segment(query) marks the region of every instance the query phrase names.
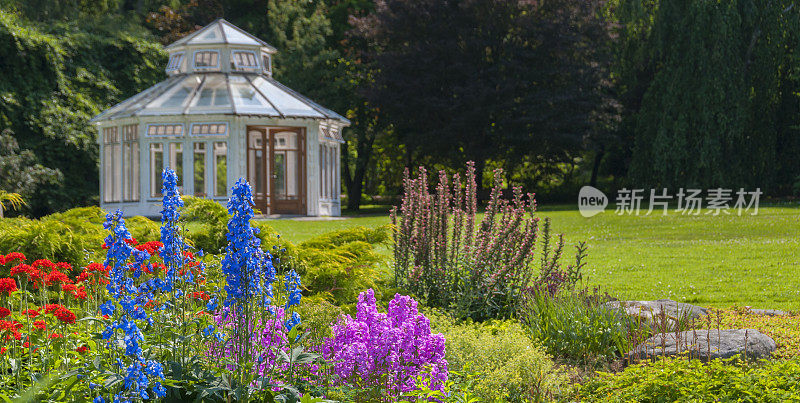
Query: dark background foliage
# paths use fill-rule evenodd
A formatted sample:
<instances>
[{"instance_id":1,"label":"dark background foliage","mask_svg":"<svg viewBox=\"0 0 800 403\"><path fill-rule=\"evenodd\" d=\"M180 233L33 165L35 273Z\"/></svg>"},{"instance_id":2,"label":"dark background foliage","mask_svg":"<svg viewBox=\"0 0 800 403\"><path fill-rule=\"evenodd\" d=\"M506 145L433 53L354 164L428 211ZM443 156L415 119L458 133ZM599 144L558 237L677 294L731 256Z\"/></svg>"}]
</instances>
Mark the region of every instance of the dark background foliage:
<instances>
[{"instance_id":1,"label":"dark background foliage","mask_svg":"<svg viewBox=\"0 0 800 403\"><path fill-rule=\"evenodd\" d=\"M483 184L489 184L491 168L505 167L507 184L518 184L547 201L574 201L576 187L590 183L608 191L620 187L760 187L770 196L788 196L797 191L800 168L793 157L800 151L799 59L796 53L800 31L800 9L789 0L681 0L666 2L655 0L555 0L544 2L524 0L98 0L44 1L0 0L0 131L15 139L19 147L5 147L0 165L20 179L27 166L48 173L36 181L1 180L2 190L22 193L28 202L25 213L37 216L74 206L97 204L98 189L96 132L87 122L93 115L163 79L166 54L162 47L221 16L277 47L275 78L347 116L354 123L345 132L342 175L349 208L356 209L373 195L391 199L402 189L402 169L422 165L452 171L474 159Z\"/></svg>"}]
</instances>

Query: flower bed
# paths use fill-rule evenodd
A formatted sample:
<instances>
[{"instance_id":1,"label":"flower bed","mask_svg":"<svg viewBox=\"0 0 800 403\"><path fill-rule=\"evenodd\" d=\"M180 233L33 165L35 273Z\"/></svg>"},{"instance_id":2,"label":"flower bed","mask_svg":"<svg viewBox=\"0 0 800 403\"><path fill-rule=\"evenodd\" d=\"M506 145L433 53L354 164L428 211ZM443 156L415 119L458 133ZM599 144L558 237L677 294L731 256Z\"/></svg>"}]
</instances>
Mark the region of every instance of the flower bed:
<instances>
[{"instance_id":1,"label":"flower bed","mask_svg":"<svg viewBox=\"0 0 800 403\"><path fill-rule=\"evenodd\" d=\"M29 394L38 400L73 401L135 401L156 399L222 401L259 399L293 401L301 396L324 396L361 390L376 399L398 398L417 389L419 375L429 375L424 388L442 389L448 377L443 336L431 334L427 319L416 311L416 301L397 294L386 313L379 313L372 289L360 294L357 318L343 317L333 326L328 338L307 338L312 329L304 326L297 310L302 300L302 281L296 272L272 264L278 260L262 249L257 229L250 224L253 214L251 188L243 179L236 183L227 207L230 215L224 256L208 255L186 243L179 213L182 206L174 171L164 171L162 224L159 241L140 243L131 236L120 211L107 215L104 227L108 232L103 245L107 252L105 260L74 269L69 263L41 259L30 262L26 256L17 252L0 255L0 264L10 275L0 280L0 397L14 398Z\"/></svg>"}]
</instances>

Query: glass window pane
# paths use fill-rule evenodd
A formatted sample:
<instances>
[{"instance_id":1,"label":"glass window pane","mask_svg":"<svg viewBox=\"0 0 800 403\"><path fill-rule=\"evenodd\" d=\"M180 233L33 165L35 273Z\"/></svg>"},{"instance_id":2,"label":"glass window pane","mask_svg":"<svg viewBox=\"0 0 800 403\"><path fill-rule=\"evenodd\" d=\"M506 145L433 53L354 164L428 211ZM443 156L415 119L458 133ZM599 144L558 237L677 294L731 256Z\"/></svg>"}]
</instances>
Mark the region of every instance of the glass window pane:
<instances>
[{"instance_id":1,"label":"glass window pane","mask_svg":"<svg viewBox=\"0 0 800 403\"><path fill-rule=\"evenodd\" d=\"M194 181L194 195L198 197L206 197L205 179L206 151L206 143L194 143L193 171Z\"/></svg>"},{"instance_id":2,"label":"glass window pane","mask_svg":"<svg viewBox=\"0 0 800 403\"><path fill-rule=\"evenodd\" d=\"M112 194L113 182L113 173L112 166L113 154L113 150L112 146L105 144L103 150L104 154L103 159L103 198L105 202L112 202L113 200Z\"/></svg>"},{"instance_id":3,"label":"glass window pane","mask_svg":"<svg viewBox=\"0 0 800 403\"><path fill-rule=\"evenodd\" d=\"M112 145L113 158L112 159L113 171L112 175L113 179L113 188L112 201L118 202L121 201L122 195L122 161L120 153L121 153L121 145L118 143Z\"/></svg>"},{"instance_id":4,"label":"glass window pane","mask_svg":"<svg viewBox=\"0 0 800 403\"><path fill-rule=\"evenodd\" d=\"M218 66L218 51L199 51L195 53L195 67L200 68L212 68Z\"/></svg>"},{"instance_id":5,"label":"glass window pane","mask_svg":"<svg viewBox=\"0 0 800 403\"><path fill-rule=\"evenodd\" d=\"M191 92L190 88L182 86L172 93L161 105L161 107L179 107L183 105L186 99Z\"/></svg>"},{"instance_id":6,"label":"glass window pane","mask_svg":"<svg viewBox=\"0 0 800 403\"><path fill-rule=\"evenodd\" d=\"M139 143L134 141L132 148L131 160L132 162L131 167L131 189L132 187L131 196L131 201L140 201L140 162Z\"/></svg>"},{"instance_id":7,"label":"glass window pane","mask_svg":"<svg viewBox=\"0 0 800 403\"><path fill-rule=\"evenodd\" d=\"M163 151L163 145L159 143L152 143L150 146L150 197L159 197L161 194L161 190L163 182L162 178L162 174L164 166Z\"/></svg>"},{"instance_id":8,"label":"glass window pane","mask_svg":"<svg viewBox=\"0 0 800 403\"><path fill-rule=\"evenodd\" d=\"M123 182L123 200L127 201L131 200L132 194L132 163L131 159L132 153L132 142L125 142L123 145L123 165L124 173L121 178Z\"/></svg>"},{"instance_id":9,"label":"glass window pane","mask_svg":"<svg viewBox=\"0 0 800 403\"><path fill-rule=\"evenodd\" d=\"M276 197L283 200L286 196L286 160L284 152L277 152L277 151L273 153L274 163L274 192Z\"/></svg>"},{"instance_id":10,"label":"glass window pane","mask_svg":"<svg viewBox=\"0 0 800 403\"><path fill-rule=\"evenodd\" d=\"M227 196L227 142L215 142L213 150L214 162L215 169L214 170L214 197L223 197Z\"/></svg>"},{"instance_id":11,"label":"glass window pane","mask_svg":"<svg viewBox=\"0 0 800 403\"><path fill-rule=\"evenodd\" d=\"M174 170L177 176L177 182L178 190L183 194L183 167L182 144L180 143L170 143L170 156L169 167Z\"/></svg>"},{"instance_id":12,"label":"glass window pane","mask_svg":"<svg viewBox=\"0 0 800 403\"><path fill-rule=\"evenodd\" d=\"M320 194L320 198L325 198L325 190L324 192L325 187L324 185L326 176L325 173L325 167L326 155L324 152L325 148L322 144L319 147L319 172Z\"/></svg>"}]
</instances>

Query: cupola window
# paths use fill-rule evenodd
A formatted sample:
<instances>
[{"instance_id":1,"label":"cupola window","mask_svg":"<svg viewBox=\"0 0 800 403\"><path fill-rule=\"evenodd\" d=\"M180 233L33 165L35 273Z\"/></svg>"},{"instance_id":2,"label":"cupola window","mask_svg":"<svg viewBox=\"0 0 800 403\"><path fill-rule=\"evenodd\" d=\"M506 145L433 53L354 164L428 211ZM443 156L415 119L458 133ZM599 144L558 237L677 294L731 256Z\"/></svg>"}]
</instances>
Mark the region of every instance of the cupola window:
<instances>
[{"instance_id":1,"label":"cupola window","mask_svg":"<svg viewBox=\"0 0 800 403\"><path fill-rule=\"evenodd\" d=\"M183 58L183 52L179 52L179 53L172 54L169 59L168 64L165 71L169 72L174 71L179 69Z\"/></svg>"},{"instance_id":2,"label":"cupola window","mask_svg":"<svg viewBox=\"0 0 800 403\"><path fill-rule=\"evenodd\" d=\"M194 56L195 62L195 68L202 69L216 68L219 67L219 52L215 50L209 50L207 51L199 51L195 52Z\"/></svg>"},{"instance_id":3,"label":"cupola window","mask_svg":"<svg viewBox=\"0 0 800 403\"><path fill-rule=\"evenodd\" d=\"M249 51L232 51L232 58L234 65L237 69L256 69L259 67L257 58L255 52Z\"/></svg>"}]
</instances>

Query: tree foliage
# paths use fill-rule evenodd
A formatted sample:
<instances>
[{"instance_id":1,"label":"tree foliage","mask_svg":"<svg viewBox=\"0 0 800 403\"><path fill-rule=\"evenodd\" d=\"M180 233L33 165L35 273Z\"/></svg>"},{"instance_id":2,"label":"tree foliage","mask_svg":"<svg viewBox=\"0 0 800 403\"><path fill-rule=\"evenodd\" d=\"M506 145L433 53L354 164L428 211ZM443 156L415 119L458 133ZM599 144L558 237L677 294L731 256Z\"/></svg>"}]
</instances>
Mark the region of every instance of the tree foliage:
<instances>
[{"instance_id":1,"label":"tree foliage","mask_svg":"<svg viewBox=\"0 0 800 403\"><path fill-rule=\"evenodd\" d=\"M0 54L4 55L0 68L0 131L10 129L22 149L33 151L42 166L62 172L63 180L53 186L43 187L40 196L30 201L32 213L39 215L76 205L86 204L97 197L98 189L96 129L89 124L89 119L104 109L148 87L162 78L165 55L159 46L146 38L145 33L129 28L120 28L121 21L99 19L93 24L59 23L45 26L29 23L14 14L0 10Z\"/></svg>"},{"instance_id":2,"label":"tree foliage","mask_svg":"<svg viewBox=\"0 0 800 403\"><path fill-rule=\"evenodd\" d=\"M800 31L800 10L790 1L739 0L735 1L686 0L663 2L628 0L621 2L618 14L623 24L619 63L621 98L627 110L623 125L624 135L634 141L629 180L641 186L688 187L759 187L783 193L800 170L794 160L799 145L797 127L798 111L797 48Z\"/></svg>"},{"instance_id":3,"label":"tree foliage","mask_svg":"<svg viewBox=\"0 0 800 403\"><path fill-rule=\"evenodd\" d=\"M580 149L583 138L589 133L594 113L600 102L603 72L608 61L602 53L610 32L600 12L600 2L565 0L541 2L476 0L454 1L422 0L378 0L375 12L358 20L359 34L374 45L375 80L366 89L367 98L386 113L407 147L420 155L434 155L447 161L476 160L479 178L487 159L517 161L527 156L551 162L563 161Z\"/></svg>"}]
</instances>

